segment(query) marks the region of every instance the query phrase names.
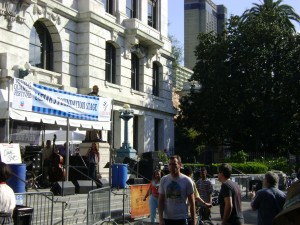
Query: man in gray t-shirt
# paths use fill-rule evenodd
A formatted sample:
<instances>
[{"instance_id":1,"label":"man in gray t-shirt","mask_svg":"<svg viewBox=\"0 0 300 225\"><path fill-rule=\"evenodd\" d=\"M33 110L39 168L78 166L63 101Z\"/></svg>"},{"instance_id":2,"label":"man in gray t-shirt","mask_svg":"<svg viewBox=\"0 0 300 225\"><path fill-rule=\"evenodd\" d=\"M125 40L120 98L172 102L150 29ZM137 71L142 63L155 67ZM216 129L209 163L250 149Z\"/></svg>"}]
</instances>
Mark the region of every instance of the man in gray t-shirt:
<instances>
[{"instance_id":1,"label":"man in gray t-shirt","mask_svg":"<svg viewBox=\"0 0 300 225\"><path fill-rule=\"evenodd\" d=\"M160 182L159 191L159 202L158 206L159 218L159 225L186 225L188 216L188 206L187 202L189 202L192 222L192 225L196 225L195 214L195 201L194 197L193 184L191 179L185 175L180 173L181 163L181 159L179 155L175 155L170 157L169 162L169 168L170 174L163 177Z\"/></svg>"}]
</instances>

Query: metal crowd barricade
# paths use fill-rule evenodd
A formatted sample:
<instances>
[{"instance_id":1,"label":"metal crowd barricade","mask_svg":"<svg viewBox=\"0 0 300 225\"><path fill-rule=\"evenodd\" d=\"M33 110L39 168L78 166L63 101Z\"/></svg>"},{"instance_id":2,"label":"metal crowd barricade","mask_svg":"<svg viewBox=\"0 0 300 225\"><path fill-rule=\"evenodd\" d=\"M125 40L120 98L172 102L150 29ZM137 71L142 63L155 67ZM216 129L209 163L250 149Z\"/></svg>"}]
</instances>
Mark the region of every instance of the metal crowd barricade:
<instances>
[{"instance_id":1,"label":"metal crowd barricade","mask_svg":"<svg viewBox=\"0 0 300 225\"><path fill-rule=\"evenodd\" d=\"M113 189L110 187L106 187L102 188L93 190L88 193L87 204L87 225L90 225L100 223L103 221L118 219L119 220L130 214L130 190L126 188L124 189Z\"/></svg>"},{"instance_id":2,"label":"metal crowd barricade","mask_svg":"<svg viewBox=\"0 0 300 225\"><path fill-rule=\"evenodd\" d=\"M41 225L39 224L48 225L52 225L53 223L53 193L51 192L28 192L24 193L15 193L18 198L21 203L22 201L22 205L33 208L32 223L30 224L35 225Z\"/></svg>"}]
</instances>

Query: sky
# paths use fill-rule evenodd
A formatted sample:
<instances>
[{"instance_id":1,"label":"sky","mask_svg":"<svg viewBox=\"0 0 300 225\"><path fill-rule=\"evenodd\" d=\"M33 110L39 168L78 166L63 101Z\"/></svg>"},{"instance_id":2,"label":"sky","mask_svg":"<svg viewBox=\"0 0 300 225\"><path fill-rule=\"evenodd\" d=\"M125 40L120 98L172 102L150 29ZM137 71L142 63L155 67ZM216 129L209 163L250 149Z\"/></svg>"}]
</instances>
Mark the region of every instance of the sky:
<instances>
[{"instance_id":1,"label":"sky","mask_svg":"<svg viewBox=\"0 0 300 225\"><path fill-rule=\"evenodd\" d=\"M168 9L169 17L169 34L175 37L184 51L184 0L168 0L169 10ZM261 4L261 0L212 0L215 4L219 5L223 4L227 9L227 15L228 19L231 15L241 15L245 10L253 7L253 3ZM296 12L296 13L300 15L300 5L299 0L283 0L281 4L286 4L292 6ZM300 32L300 24L295 24L296 30Z\"/></svg>"}]
</instances>

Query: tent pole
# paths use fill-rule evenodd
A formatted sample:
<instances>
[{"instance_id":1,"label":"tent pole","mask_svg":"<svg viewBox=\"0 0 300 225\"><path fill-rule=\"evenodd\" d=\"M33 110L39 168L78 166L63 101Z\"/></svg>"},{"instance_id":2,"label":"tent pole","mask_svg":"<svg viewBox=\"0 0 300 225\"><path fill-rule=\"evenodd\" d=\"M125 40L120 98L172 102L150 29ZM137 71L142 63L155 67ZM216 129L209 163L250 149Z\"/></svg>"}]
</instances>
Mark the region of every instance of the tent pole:
<instances>
[{"instance_id":1,"label":"tent pole","mask_svg":"<svg viewBox=\"0 0 300 225\"><path fill-rule=\"evenodd\" d=\"M10 143L10 95L11 77L9 76L5 77L8 79L8 106L7 108L8 112L7 110L6 126L5 137L5 141L8 143Z\"/></svg>"},{"instance_id":2,"label":"tent pole","mask_svg":"<svg viewBox=\"0 0 300 225\"><path fill-rule=\"evenodd\" d=\"M66 176L65 180L68 181L69 179L69 149L70 151L69 146L69 132L70 128L69 117L67 117L67 125L66 140L66 153L65 157L66 161L65 163L66 167Z\"/></svg>"},{"instance_id":3,"label":"tent pole","mask_svg":"<svg viewBox=\"0 0 300 225\"><path fill-rule=\"evenodd\" d=\"M111 129L110 135L111 133L110 138L110 143L111 141L110 145L109 160L109 186L111 186L112 170L111 172L113 160L112 159L113 155L112 154L114 150L114 132L113 127L114 129L113 125L114 119L114 99L112 99L111 108L111 118L110 131Z\"/></svg>"}]
</instances>

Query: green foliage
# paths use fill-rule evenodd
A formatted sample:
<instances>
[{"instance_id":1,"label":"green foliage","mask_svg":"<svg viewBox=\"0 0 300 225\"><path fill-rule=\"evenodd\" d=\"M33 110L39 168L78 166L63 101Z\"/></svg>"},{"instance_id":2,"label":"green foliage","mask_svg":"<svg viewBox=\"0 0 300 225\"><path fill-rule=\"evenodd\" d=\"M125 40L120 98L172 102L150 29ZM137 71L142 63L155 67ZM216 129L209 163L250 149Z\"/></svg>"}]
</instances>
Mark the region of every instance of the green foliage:
<instances>
[{"instance_id":1,"label":"green foliage","mask_svg":"<svg viewBox=\"0 0 300 225\"><path fill-rule=\"evenodd\" d=\"M233 162L227 162L232 166L233 170L233 174L263 174L271 170L277 170L282 171L287 174L290 174L294 168L295 167L290 167L287 162L287 159L283 157L278 157L280 158L269 160L261 159L261 160L254 162L247 162L243 163ZM218 168L220 164L214 164L210 165L205 167L207 167L210 174L217 174L218 172ZM184 166L190 166L194 171L199 168L206 165L202 164L199 164L185 163Z\"/></svg>"},{"instance_id":2,"label":"green foliage","mask_svg":"<svg viewBox=\"0 0 300 225\"><path fill-rule=\"evenodd\" d=\"M232 154L230 158L226 159L226 161L230 162L234 162L238 163L236 162L245 163L246 161L248 156L249 156L245 151L241 150L241 151L236 152Z\"/></svg>"},{"instance_id":3,"label":"green foliage","mask_svg":"<svg viewBox=\"0 0 300 225\"><path fill-rule=\"evenodd\" d=\"M262 174L267 172L268 170L268 169L267 165L264 164L259 162L255 162L239 163L231 163L229 162L233 169L233 173L237 174L241 173L242 174ZM212 167L212 171L214 171L214 173L217 173L219 164L213 164Z\"/></svg>"},{"instance_id":4,"label":"green foliage","mask_svg":"<svg viewBox=\"0 0 300 225\"><path fill-rule=\"evenodd\" d=\"M168 163L168 158L167 154L163 151L159 151L158 154L159 161L165 164Z\"/></svg>"},{"instance_id":5,"label":"green foliage","mask_svg":"<svg viewBox=\"0 0 300 225\"><path fill-rule=\"evenodd\" d=\"M237 163L229 162L233 169L233 173L236 174L242 173L243 174L263 174L272 169L268 167L268 166L261 162L253 162L241 163ZM206 166L207 167L208 171L211 175L213 174L217 174L218 172L218 168L220 164L213 164L209 166ZM186 166L190 166L194 171L202 166L205 166L204 164L193 164L187 163L183 165Z\"/></svg>"},{"instance_id":6,"label":"green foliage","mask_svg":"<svg viewBox=\"0 0 300 225\"><path fill-rule=\"evenodd\" d=\"M172 68L176 70L176 69L182 60L183 49L182 48L180 45L180 43L176 37L175 37L171 35L170 34L169 38L171 42L171 51L175 59L175 61L173 61L173 66Z\"/></svg>"},{"instance_id":7,"label":"green foliage","mask_svg":"<svg viewBox=\"0 0 300 225\"><path fill-rule=\"evenodd\" d=\"M274 158L269 160L263 159L260 160L261 163L265 164L268 168L268 170L279 170L284 172L288 174L290 174L291 173L293 169L295 169L293 165L289 165L286 158L284 157L277 157L279 158Z\"/></svg>"},{"instance_id":8,"label":"green foliage","mask_svg":"<svg viewBox=\"0 0 300 225\"><path fill-rule=\"evenodd\" d=\"M230 163L232 167L239 171L241 171L245 174L262 174L266 173L269 169L268 166L262 163L256 162L250 162L246 163ZM233 173L235 173L234 170Z\"/></svg>"},{"instance_id":9,"label":"green foliage","mask_svg":"<svg viewBox=\"0 0 300 225\"><path fill-rule=\"evenodd\" d=\"M181 156L182 160L185 162L194 162L199 156L200 152L197 144L199 135L197 131L193 129L187 129L184 127L177 124L175 127L175 144L176 148L175 153Z\"/></svg>"},{"instance_id":10,"label":"green foliage","mask_svg":"<svg viewBox=\"0 0 300 225\"><path fill-rule=\"evenodd\" d=\"M202 85L200 91L195 90L181 100L181 113L176 121L179 126L197 131L197 138L193 140L193 147L204 145L211 146L219 146L223 144L224 139L230 140L231 150L236 151L242 149L246 152L255 151L275 152L286 151L297 152L300 147L300 118L296 116L300 108L300 81L299 77L300 65L299 61L300 51L300 33L295 33L289 19L300 21L299 16L295 14L292 8L287 6L281 7L281 1L266 0L260 5L256 5L241 17L237 16L231 17L227 26L227 30L224 34L216 36L212 34L200 34L198 38L199 42L196 51L197 62L194 68L194 73L191 79L197 81ZM185 143L189 143L190 139L187 139Z\"/></svg>"}]
</instances>

